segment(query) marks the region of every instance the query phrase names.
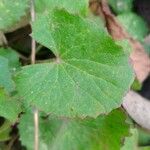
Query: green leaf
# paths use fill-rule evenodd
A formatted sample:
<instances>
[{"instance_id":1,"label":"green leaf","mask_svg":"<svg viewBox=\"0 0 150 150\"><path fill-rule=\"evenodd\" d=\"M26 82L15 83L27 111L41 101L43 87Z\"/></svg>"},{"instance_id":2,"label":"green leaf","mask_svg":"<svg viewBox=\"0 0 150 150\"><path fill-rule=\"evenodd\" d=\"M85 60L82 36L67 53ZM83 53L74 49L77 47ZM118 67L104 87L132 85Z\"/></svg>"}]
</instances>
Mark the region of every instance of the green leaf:
<instances>
[{"instance_id":1,"label":"green leaf","mask_svg":"<svg viewBox=\"0 0 150 150\"><path fill-rule=\"evenodd\" d=\"M138 128L139 138L139 145L142 146L146 146L150 144L150 132L147 132L147 130L144 130L140 128Z\"/></svg>"},{"instance_id":2,"label":"green leaf","mask_svg":"<svg viewBox=\"0 0 150 150\"><path fill-rule=\"evenodd\" d=\"M93 15L95 14L89 13L87 17L87 19L91 20L92 21L98 25L96 26L99 26L101 30L108 34L109 34L105 26L105 24L102 18L98 16Z\"/></svg>"},{"instance_id":3,"label":"green leaf","mask_svg":"<svg viewBox=\"0 0 150 150\"><path fill-rule=\"evenodd\" d=\"M19 56L18 55L13 49L9 48L5 49L6 48L0 48L0 56L2 56L8 59L10 68L13 69L14 69L20 66L19 60Z\"/></svg>"},{"instance_id":4,"label":"green leaf","mask_svg":"<svg viewBox=\"0 0 150 150\"><path fill-rule=\"evenodd\" d=\"M118 14L128 12L132 10L133 4L133 0L108 0L109 5L111 6L114 12Z\"/></svg>"},{"instance_id":5,"label":"green leaf","mask_svg":"<svg viewBox=\"0 0 150 150\"><path fill-rule=\"evenodd\" d=\"M10 127L9 129L4 131L0 133L0 142L6 141L10 139L10 134L9 136L11 129L10 131Z\"/></svg>"},{"instance_id":6,"label":"green leaf","mask_svg":"<svg viewBox=\"0 0 150 150\"><path fill-rule=\"evenodd\" d=\"M64 9L69 12L72 13L86 15L88 11L89 4L89 0L37 0L35 1L36 7L36 12L40 13L44 14L42 13L47 13L51 10L55 8Z\"/></svg>"},{"instance_id":7,"label":"green leaf","mask_svg":"<svg viewBox=\"0 0 150 150\"><path fill-rule=\"evenodd\" d=\"M9 121L5 121L1 127L0 125L0 142L5 141L10 139L11 123Z\"/></svg>"},{"instance_id":8,"label":"green leaf","mask_svg":"<svg viewBox=\"0 0 150 150\"><path fill-rule=\"evenodd\" d=\"M130 137L126 137L125 139L124 146L120 149L123 150L139 150L137 149L138 145L138 133L137 129L130 129L131 135Z\"/></svg>"},{"instance_id":9,"label":"green leaf","mask_svg":"<svg viewBox=\"0 0 150 150\"><path fill-rule=\"evenodd\" d=\"M101 114L110 112L111 110L120 106L125 93L129 88L133 80L133 73L128 62L128 58L120 46L116 45L114 41L105 33L101 32L101 28L95 23L77 16L68 14L64 11L60 11L56 10L47 18L43 16L33 24L33 36L38 42L51 49L55 54L57 58L52 62L43 64L31 65L23 67L21 71L17 73L15 80L17 85L17 91L25 103L25 106L35 105L39 109L49 113L55 114L59 116L64 116L73 117L78 116L82 117L89 116L95 117Z\"/></svg>"},{"instance_id":10,"label":"green leaf","mask_svg":"<svg viewBox=\"0 0 150 150\"><path fill-rule=\"evenodd\" d=\"M137 80L139 79L135 79L131 87L132 90L137 91L141 90L142 86L142 84Z\"/></svg>"},{"instance_id":11,"label":"green leaf","mask_svg":"<svg viewBox=\"0 0 150 150\"><path fill-rule=\"evenodd\" d=\"M8 28L12 26L13 25L14 25L19 21L21 17L26 15L26 11L29 7L29 0L1 0L0 3L0 30L3 30Z\"/></svg>"},{"instance_id":12,"label":"green leaf","mask_svg":"<svg viewBox=\"0 0 150 150\"><path fill-rule=\"evenodd\" d=\"M148 31L148 27L147 25L142 18L133 13L123 13L125 14L118 15L117 18L118 20L125 29L130 35L131 36L136 39L142 41L145 36L147 35Z\"/></svg>"},{"instance_id":13,"label":"green leaf","mask_svg":"<svg viewBox=\"0 0 150 150\"><path fill-rule=\"evenodd\" d=\"M5 89L9 92L10 92L14 91L15 87L15 85L11 77L11 74L9 70L8 61L7 59L1 56L0 57L0 72L1 70L0 77L0 87L6 88Z\"/></svg>"},{"instance_id":14,"label":"green leaf","mask_svg":"<svg viewBox=\"0 0 150 150\"><path fill-rule=\"evenodd\" d=\"M144 146L139 148L137 149L139 150L150 150L150 146Z\"/></svg>"},{"instance_id":15,"label":"green leaf","mask_svg":"<svg viewBox=\"0 0 150 150\"><path fill-rule=\"evenodd\" d=\"M120 110L114 110L107 116L100 116L96 119L93 119L87 118L84 120L77 119L73 120L62 119L58 119L51 117L44 119L40 118L39 131L40 136L39 137L39 142L40 150L95 150L102 150L106 149L111 150L120 150L122 143L123 138L128 135L129 126L125 123L126 117L126 115ZM33 144L34 135L34 131L33 114L31 113L27 113L22 116L19 126L20 138L20 139L23 145L27 147L28 150L33 150L34 142Z\"/></svg>"},{"instance_id":16,"label":"green leaf","mask_svg":"<svg viewBox=\"0 0 150 150\"><path fill-rule=\"evenodd\" d=\"M119 40L115 42L117 43L117 44L121 46L126 54L130 55L132 51L132 48L128 40Z\"/></svg>"},{"instance_id":17,"label":"green leaf","mask_svg":"<svg viewBox=\"0 0 150 150\"><path fill-rule=\"evenodd\" d=\"M5 118L12 122L16 121L17 118L19 113L21 112L21 107L20 102L14 99L7 94L5 92L3 89L0 89L0 116Z\"/></svg>"}]
</instances>

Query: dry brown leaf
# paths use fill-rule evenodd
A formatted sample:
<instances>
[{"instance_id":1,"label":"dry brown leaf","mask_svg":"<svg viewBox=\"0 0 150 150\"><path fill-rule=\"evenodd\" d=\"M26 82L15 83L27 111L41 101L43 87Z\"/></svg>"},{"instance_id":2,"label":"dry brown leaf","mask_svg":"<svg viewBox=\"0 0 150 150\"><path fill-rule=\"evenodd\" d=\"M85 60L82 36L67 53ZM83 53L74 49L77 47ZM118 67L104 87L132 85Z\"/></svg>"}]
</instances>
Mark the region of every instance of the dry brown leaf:
<instances>
[{"instance_id":1,"label":"dry brown leaf","mask_svg":"<svg viewBox=\"0 0 150 150\"><path fill-rule=\"evenodd\" d=\"M92 13L97 16L101 16L101 18L104 22L105 24L105 17L102 11L103 10L98 8L100 8L100 2L97 0L90 0L89 3L89 7Z\"/></svg>"},{"instance_id":2,"label":"dry brown leaf","mask_svg":"<svg viewBox=\"0 0 150 150\"><path fill-rule=\"evenodd\" d=\"M101 9L103 13L104 19L105 17L106 26L108 30L108 31L112 37L116 40L122 40L127 39L129 42L132 48L132 52L130 56L132 65L133 65L134 70L138 80L141 82L143 82L147 77L150 73L150 59L148 55L145 51L143 47L140 42L139 42L131 37L124 29L119 23L116 19L115 17L111 12L108 5L106 0L101 0L101 2L99 6L99 9Z\"/></svg>"},{"instance_id":3,"label":"dry brown leaf","mask_svg":"<svg viewBox=\"0 0 150 150\"><path fill-rule=\"evenodd\" d=\"M131 45L133 49L133 50L130 56L130 57L132 61L133 67L135 71L136 75L138 79L141 83L145 80L150 73L150 59L148 55L146 53L143 47L138 41L134 40L133 39Z\"/></svg>"}]
</instances>

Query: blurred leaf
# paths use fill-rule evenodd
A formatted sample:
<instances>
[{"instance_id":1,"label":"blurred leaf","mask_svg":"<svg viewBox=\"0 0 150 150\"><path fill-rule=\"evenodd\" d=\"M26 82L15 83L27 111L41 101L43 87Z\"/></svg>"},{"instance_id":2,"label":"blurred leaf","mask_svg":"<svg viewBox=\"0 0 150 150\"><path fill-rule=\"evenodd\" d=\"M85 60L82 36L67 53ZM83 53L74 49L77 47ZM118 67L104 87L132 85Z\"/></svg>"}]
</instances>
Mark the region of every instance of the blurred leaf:
<instances>
[{"instance_id":1,"label":"blurred leaf","mask_svg":"<svg viewBox=\"0 0 150 150\"><path fill-rule=\"evenodd\" d=\"M125 139L124 146L120 149L123 150L139 150L137 149L138 145L138 133L137 129L130 129L131 135L130 137L126 137Z\"/></svg>"},{"instance_id":2,"label":"blurred leaf","mask_svg":"<svg viewBox=\"0 0 150 150\"><path fill-rule=\"evenodd\" d=\"M10 92L14 91L15 87L15 85L12 79L11 74L9 70L9 68L8 63L9 63L7 59L4 57L0 56L0 72L1 70L0 77L0 87L6 88L5 89L9 92Z\"/></svg>"},{"instance_id":3,"label":"blurred leaf","mask_svg":"<svg viewBox=\"0 0 150 150\"><path fill-rule=\"evenodd\" d=\"M139 145L141 146L145 146L150 145L150 132L146 131L142 129L138 128L139 138Z\"/></svg>"},{"instance_id":4,"label":"blurred leaf","mask_svg":"<svg viewBox=\"0 0 150 150\"><path fill-rule=\"evenodd\" d=\"M19 21L21 17L26 15L26 11L29 7L29 0L0 0L0 30L3 30L8 28L14 25Z\"/></svg>"},{"instance_id":5,"label":"blurred leaf","mask_svg":"<svg viewBox=\"0 0 150 150\"><path fill-rule=\"evenodd\" d=\"M143 41L144 37L147 35L148 31L148 27L147 25L142 18L133 13L123 13L125 14L118 15L117 18L118 20L125 29L130 35L131 36L135 39L140 40L138 41Z\"/></svg>"},{"instance_id":6,"label":"blurred leaf","mask_svg":"<svg viewBox=\"0 0 150 150\"><path fill-rule=\"evenodd\" d=\"M139 150L150 150L150 146L144 146L139 148L137 149Z\"/></svg>"},{"instance_id":7,"label":"blurred leaf","mask_svg":"<svg viewBox=\"0 0 150 150\"><path fill-rule=\"evenodd\" d=\"M16 121L17 118L19 113L21 112L21 109L20 102L14 99L7 94L5 92L3 89L0 89L0 116L1 116L7 119L12 122Z\"/></svg>"},{"instance_id":8,"label":"blurred leaf","mask_svg":"<svg viewBox=\"0 0 150 150\"><path fill-rule=\"evenodd\" d=\"M9 128L8 130L6 130L0 133L0 142L6 141L10 139L10 134L9 136L10 130Z\"/></svg>"},{"instance_id":9,"label":"blurred leaf","mask_svg":"<svg viewBox=\"0 0 150 150\"><path fill-rule=\"evenodd\" d=\"M129 126L125 123L126 117L126 115L120 110L114 110L107 116L100 116L96 119L91 119L87 118L84 120L77 119L73 120L63 119L58 119L51 117L44 119L40 118L40 135L39 140L40 144L40 150L95 150L106 150L104 149L113 150L120 150L122 143L123 138L128 135ZM33 150L34 140L33 142L34 136L34 131L33 114L28 112L22 116L19 126L20 135L20 139L23 145L27 147L27 150Z\"/></svg>"},{"instance_id":10,"label":"blurred leaf","mask_svg":"<svg viewBox=\"0 0 150 150\"><path fill-rule=\"evenodd\" d=\"M141 90L142 86L142 84L136 79L135 79L131 87L132 90L137 91Z\"/></svg>"},{"instance_id":11,"label":"blurred leaf","mask_svg":"<svg viewBox=\"0 0 150 150\"><path fill-rule=\"evenodd\" d=\"M108 34L108 32L105 26L105 24L103 20L101 20L103 19L98 16L96 16L91 13L90 13L87 18L88 19L91 21L92 21L98 25L96 26L99 26L101 30L102 31L103 31Z\"/></svg>"},{"instance_id":12,"label":"blurred leaf","mask_svg":"<svg viewBox=\"0 0 150 150\"><path fill-rule=\"evenodd\" d=\"M9 121L5 121L1 127L0 125L0 142L5 141L10 139L11 123Z\"/></svg>"},{"instance_id":13,"label":"blurred leaf","mask_svg":"<svg viewBox=\"0 0 150 150\"><path fill-rule=\"evenodd\" d=\"M109 5L111 6L114 12L118 14L128 12L132 10L133 4L133 0L108 0Z\"/></svg>"},{"instance_id":14,"label":"blurred leaf","mask_svg":"<svg viewBox=\"0 0 150 150\"><path fill-rule=\"evenodd\" d=\"M128 54L129 56L131 54L132 50L132 48L128 40L119 40L115 42L117 43L117 44L123 48L124 52Z\"/></svg>"},{"instance_id":15,"label":"blurred leaf","mask_svg":"<svg viewBox=\"0 0 150 150\"><path fill-rule=\"evenodd\" d=\"M5 49L6 48L0 48L0 56L2 56L8 59L9 65L11 69L12 69L16 68L20 66L19 59L19 55L18 57L17 51L16 53L13 49L9 48Z\"/></svg>"},{"instance_id":16,"label":"blurred leaf","mask_svg":"<svg viewBox=\"0 0 150 150\"><path fill-rule=\"evenodd\" d=\"M65 9L67 11L71 13L86 15L88 11L89 4L89 0L37 0L35 1L36 3L36 11L39 13L47 13L51 10L55 8L61 9Z\"/></svg>"}]
</instances>

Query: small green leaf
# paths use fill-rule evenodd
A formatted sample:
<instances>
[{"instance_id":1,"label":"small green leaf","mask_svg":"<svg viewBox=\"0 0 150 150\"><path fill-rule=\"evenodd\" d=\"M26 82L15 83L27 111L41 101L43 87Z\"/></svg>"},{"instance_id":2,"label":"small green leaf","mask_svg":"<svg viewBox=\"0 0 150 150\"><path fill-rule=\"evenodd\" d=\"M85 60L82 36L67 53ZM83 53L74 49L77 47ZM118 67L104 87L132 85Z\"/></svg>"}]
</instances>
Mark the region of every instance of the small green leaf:
<instances>
[{"instance_id":1,"label":"small green leaf","mask_svg":"<svg viewBox=\"0 0 150 150\"><path fill-rule=\"evenodd\" d=\"M120 110L114 110L107 116L100 116L96 119L91 119L87 118L84 120L77 119L73 120L62 119L58 119L51 117L44 119L40 118L39 131L39 142L40 150L95 150L106 150L104 149L113 150L120 150L120 148L122 144L123 138L128 135L129 126L125 123L126 117L126 115ZM34 131L33 114L31 113L27 113L22 116L19 126L20 138L20 139L23 145L27 147L27 150L33 150L34 143L33 138L34 140Z\"/></svg>"},{"instance_id":2,"label":"small green leaf","mask_svg":"<svg viewBox=\"0 0 150 150\"><path fill-rule=\"evenodd\" d=\"M142 84L136 79L135 79L131 87L132 90L137 91L141 90L142 86Z\"/></svg>"},{"instance_id":3,"label":"small green leaf","mask_svg":"<svg viewBox=\"0 0 150 150\"><path fill-rule=\"evenodd\" d=\"M131 135L131 136L125 138L124 146L120 149L122 150L138 150L137 146L138 148L138 133L136 129L130 129Z\"/></svg>"},{"instance_id":4,"label":"small green leaf","mask_svg":"<svg viewBox=\"0 0 150 150\"><path fill-rule=\"evenodd\" d=\"M109 5L111 6L114 12L118 14L128 12L132 10L133 4L133 0L108 0Z\"/></svg>"},{"instance_id":5,"label":"small green leaf","mask_svg":"<svg viewBox=\"0 0 150 150\"><path fill-rule=\"evenodd\" d=\"M95 117L101 114L110 112L111 110L120 106L125 93L129 88L133 80L133 73L128 61L128 57L124 52L120 46L116 45L114 41L105 32L101 32L101 28L95 23L77 16L68 14L64 11L60 11L56 10L47 17L43 16L37 20L33 26L33 36L38 42L51 49L55 54L57 58L53 62L49 63L25 66L16 75L15 79L18 93L25 103L25 107L32 105L34 105L41 110L55 114L59 116L64 116L73 117L78 116L82 117L89 116Z\"/></svg>"},{"instance_id":6,"label":"small green leaf","mask_svg":"<svg viewBox=\"0 0 150 150\"><path fill-rule=\"evenodd\" d=\"M11 125L11 122L7 120L3 121L5 122L0 126L0 134L4 131L8 129Z\"/></svg>"},{"instance_id":7,"label":"small green leaf","mask_svg":"<svg viewBox=\"0 0 150 150\"><path fill-rule=\"evenodd\" d=\"M69 12L72 13L86 15L88 11L89 4L89 0L37 0L35 1L36 7L36 12L40 13L44 14L42 13L47 13L51 10L55 8L64 9Z\"/></svg>"},{"instance_id":8,"label":"small green leaf","mask_svg":"<svg viewBox=\"0 0 150 150\"><path fill-rule=\"evenodd\" d=\"M147 25L142 18L133 13L123 13L125 14L118 15L117 18L118 20L125 29L130 35L131 36L136 39L142 41L145 36L147 35L148 31L148 27Z\"/></svg>"},{"instance_id":9,"label":"small green leaf","mask_svg":"<svg viewBox=\"0 0 150 150\"><path fill-rule=\"evenodd\" d=\"M9 121L5 121L1 127L0 125L0 142L5 141L10 139L11 123Z\"/></svg>"},{"instance_id":10,"label":"small green leaf","mask_svg":"<svg viewBox=\"0 0 150 150\"><path fill-rule=\"evenodd\" d=\"M10 133L11 129L10 131L11 128L8 129L0 133L0 142L2 142L6 141L10 139Z\"/></svg>"},{"instance_id":11,"label":"small green leaf","mask_svg":"<svg viewBox=\"0 0 150 150\"><path fill-rule=\"evenodd\" d=\"M138 128L139 138L139 145L141 146L145 146L150 144L150 132L146 132L148 131L141 128Z\"/></svg>"},{"instance_id":12,"label":"small green leaf","mask_svg":"<svg viewBox=\"0 0 150 150\"><path fill-rule=\"evenodd\" d=\"M10 68L12 69L16 68L20 66L19 60L19 56L18 55L13 49L9 48L5 49L6 48L0 48L0 56L2 56L8 59Z\"/></svg>"},{"instance_id":13,"label":"small green leaf","mask_svg":"<svg viewBox=\"0 0 150 150\"><path fill-rule=\"evenodd\" d=\"M26 15L26 11L29 7L29 0L0 0L0 30L3 30L8 28L12 26L13 25L14 25L19 21L21 17Z\"/></svg>"},{"instance_id":14,"label":"small green leaf","mask_svg":"<svg viewBox=\"0 0 150 150\"><path fill-rule=\"evenodd\" d=\"M19 113L21 112L21 106L19 102L19 101L16 100L11 97L7 94L5 92L3 89L0 89L0 116L5 118L12 122L16 121L17 118Z\"/></svg>"},{"instance_id":15,"label":"small green leaf","mask_svg":"<svg viewBox=\"0 0 150 150\"><path fill-rule=\"evenodd\" d=\"M15 85L11 77L11 74L9 70L8 61L7 59L1 56L0 57L0 72L1 70L0 77L0 87L6 88L5 89L9 92L10 92L14 91L15 87Z\"/></svg>"}]
</instances>

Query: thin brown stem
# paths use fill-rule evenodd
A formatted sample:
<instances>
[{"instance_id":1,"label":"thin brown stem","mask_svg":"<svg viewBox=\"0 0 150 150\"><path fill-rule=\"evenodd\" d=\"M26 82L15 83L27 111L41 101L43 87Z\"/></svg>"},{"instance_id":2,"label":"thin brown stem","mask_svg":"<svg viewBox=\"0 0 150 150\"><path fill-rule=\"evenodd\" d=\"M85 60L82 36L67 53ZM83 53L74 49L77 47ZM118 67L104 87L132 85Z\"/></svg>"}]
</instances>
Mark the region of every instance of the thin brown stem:
<instances>
[{"instance_id":1,"label":"thin brown stem","mask_svg":"<svg viewBox=\"0 0 150 150\"><path fill-rule=\"evenodd\" d=\"M38 135L40 134L38 134L39 130L38 132L39 128L39 119L38 110L39 109L35 108L34 113L34 150L38 150L39 148L39 139Z\"/></svg>"},{"instance_id":2,"label":"thin brown stem","mask_svg":"<svg viewBox=\"0 0 150 150\"><path fill-rule=\"evenodd\" d=\"M0 32L0 45L8 45L8 42L3 32L1 30Z\"/></svg>"},{"instance_id":3,"label":"thin brown stem","mask_svg":"<svg viewBox=\"0 0 150 150\"><path fill-rule=\"evenodd\" d=\"M36 48L36 44L35 40L32 40L31 44L32 48L31 59L31 64L35 64L35 58Z\"/></svg>"},{"instance_id":4,"label":"thin brown stem","mask_svg":"<svg viewBox=\"0 0 150 150\"><path fill-rule=\"evenodd\" d=\"M11 140L6 148L6 150L11 150L14 143L17 139L17 138L20 136L16 135L12 137L12 140Z\"/></svg>"},{"instance_id":5,"label":"thin brown stem","mask_svg":"<svg viewBox=\"0 0 150 150\"><path fill-rule=\"evenodd\" d=\"M34 39L32 39L31 44L32 51L31 52L31 64L35 64L35 60L36 50L36 43ZM34 22L35 20L35 15L34 4L34 0L31 0L31 21Z\"/></svg>"},{"instance_id":6,"label":"thin brown stem","mask_svg":"<svg viewBox=\"0 0 150 150\"><path fill-rule=\"evenodd\" d=\"M39 130L38 132L39 128L39 119L38 115L39 117L38 109L36 108L34 108L34 150L39 150L39 132L38 134ZM31 46L32 49L31 54L31 64L35 64L35 62L36 56L35 58L36 54L36 43L34 39L32 39ZM34 4L34 0L31 0L31 21L34 22L35 20L35 15Z\"/></svg>"}]
</instances>

